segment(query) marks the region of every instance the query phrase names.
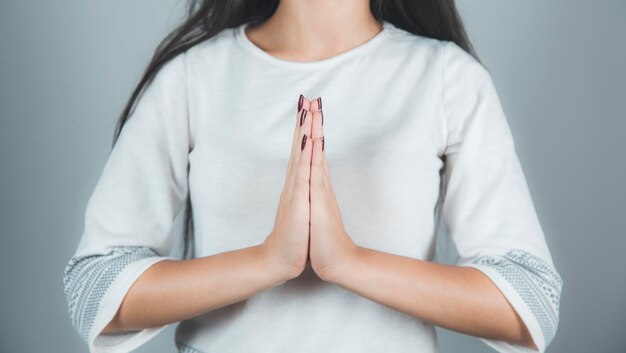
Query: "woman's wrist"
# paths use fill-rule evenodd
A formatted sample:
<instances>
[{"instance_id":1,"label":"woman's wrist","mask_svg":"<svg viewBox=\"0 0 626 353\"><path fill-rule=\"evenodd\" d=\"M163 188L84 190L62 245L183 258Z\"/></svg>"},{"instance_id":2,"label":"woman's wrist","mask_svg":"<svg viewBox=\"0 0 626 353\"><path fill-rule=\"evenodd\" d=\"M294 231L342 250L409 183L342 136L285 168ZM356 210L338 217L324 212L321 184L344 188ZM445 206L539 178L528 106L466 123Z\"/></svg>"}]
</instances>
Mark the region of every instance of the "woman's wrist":
<instances>
[{"instance_id":1,"label":"woman's wrist","mask_svg":"<svg viewBox=\"0 0 626 353\"><path fill-rule=\"evenodd\" d=\"M331 269L324 271L323 275L321 276L323 280L340 286L347 279L355 275L353 274L359 272L360 261L362 258L362 252L364 248L354 244L349 251L345 252L342 257L342 261Z\"/></svg>"},{"instance_id":2,"label":"woman's wrist","mask_svg":"<svg viewBox=\"0 0 626 353\"><path fill-rule=\"evenodd\" d=\"M297 277L302 272L295 268L286 264L282 261L280 261L280 257L271 252L266 242L257 245L256 247L261 266L264 272L269 274L273 278L280 284Z\"/></svg>"}]
</instances>

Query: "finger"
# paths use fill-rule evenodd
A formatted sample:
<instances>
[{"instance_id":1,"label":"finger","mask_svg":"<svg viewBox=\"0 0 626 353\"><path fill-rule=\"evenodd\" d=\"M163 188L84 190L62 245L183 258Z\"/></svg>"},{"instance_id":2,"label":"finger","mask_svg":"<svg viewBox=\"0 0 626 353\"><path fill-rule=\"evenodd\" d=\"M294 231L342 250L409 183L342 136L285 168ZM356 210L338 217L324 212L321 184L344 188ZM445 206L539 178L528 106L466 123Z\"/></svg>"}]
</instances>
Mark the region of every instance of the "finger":
<instances>
[{"instance_id":1,"label":"finger","mask_svg":"<svg viewBox=\"0 0 626 353\"><path fill-rule=\"evenodd\" d=\"M322 100L321 96L319 96L311 101L310 106L311 104L311 111L319 111L321 115L320 122L323 127L324 123L324 113L322 109ZM325 154L323 156L323 162L324 168L327 172L328 170L326 163ZM325 150L324 145L322 145L322 150Z\"/></svg>"},{"instance_id":2,"label":"finger","mask_svg":"<svg viewBox=\"0 0 626 353\"><path fill-rule=\"evenodd\" d=\"M298 119L302 119L302 125L299 125L297 129L297 134L295 139L295 143L292 147L292 157L290 158L289 169L289 173L285 184L288 191L290 194L293 191L294 185L296 181L298 169L301 161L303 159L302 142L305 135L309 138L310 131L310 127L307 131L307 126L310 126L311 114L305 107L301 111L300 118Z\"/></svg>"},{"instance_id":3,"label":"finger","mask_svg":"<svg viewBox=\"0 0 626 353\"><path fill-rule=\"evenodd\" d=\"M312 148L311 129L312 114L307 110L302 126L300 126L299 153L298 160L296 164L296 173L294 179L294 184L292 192L292 197L296 204L304 204L309 202L309 188L311 165Z\"/></svg>"},{"instance_id":4,"label":"finger","mask_svg":"<svg viewBox=\"0 0 626 353\"><path fill-rule=\"evenodd\" d=\"M323 133L323 125L321 124L322 112L318 110L313 111L312 128L312 136L314 141L311 165L311 202L314 203L324 201L319 198L326 194L325 187L325 172L323 164L324 155L325 143Z\"/></svg>"},{"instance_id":5,"label":"finger","mask_svg":"<svg viewBox=\"0 0 626 353\"><path fill-rule=\"evenodd\" d=\"M310 111L311 105L311 101L301 94L299 99L298 100L296 116L295 122L296 131L301 125L301 118L300 120L302 110L305 109ZM298 140L297 139L295 133L294 135L294 141Z\"/></svg>"},{"instance_id":6,"label":"finger","mask_svg":"<svg viewBox=\"0 0 626 353\"><path fill-rule=\"evenodd\" d=\"M291 156L297 158L299 155L299 139L301 135L300 131L301 127L301 119L303 114L303 110L308 110L310 114L310 102L307 98L302 95L300 95L301 98L297 101L299 102L297 107L300 108L296 113L295 126L292 142L292 152Z\"/></svg>"},{"instance_id":7,"label":"finger","mask_svg":"<svg viewBox=\"0 0 626 353\"><path fill-rule=\"evenodd\" d=\"M326 138L327 137L323 136L322 155L322 165L326 176L327 175L328 177L329 173L329 170L326 155Z\"/></svg>"},{"instance_id":8,"label":"finger","mask_svg":"<svg viewBox=\"0 0 626 353\"><path fill-rule=\"evenodd\" d=\"M334 189L331 176L328 167L326 155L326 149L325 145L326 143L326 139L324 135L322 138L323 147L321 153L321 163L323 166L323 173L322 171L323 179L322 183L324 186L324 195L328 198L324 201L328 205L329 203L334 211L334 214L341 215L341 214Z\"/></svg>"},{"instance_id":9,"label":"finger","mask_svg":"<svg viewBox=\"0 0 626 353\"><path fill-rule=\"evenodd\" d=\"M320 95L319 97L318 97L314 99L310 102L312 111L321 111L322 109L322 99Z\"/></svg>"},{"instance_id":10,"label":"finger","mask_svg":"<svg viewBox=\"0 0 626 353\"><path fill-rule=\"evenodd\" d=\"M310 107L310 102L307 98L302 95L301 94L296 108L300 108L296 113L295 125L291 148L291 153L290 158L288 162L286 177L287 181L284 188L290 191L293 184L293 180L295 177L297 161L298 161L300 154L300 146L299 144L302 133L301 132L301 123L303 115L306 119L306 115L311 113L307 111Z\"/></svg>"}]
</instances>

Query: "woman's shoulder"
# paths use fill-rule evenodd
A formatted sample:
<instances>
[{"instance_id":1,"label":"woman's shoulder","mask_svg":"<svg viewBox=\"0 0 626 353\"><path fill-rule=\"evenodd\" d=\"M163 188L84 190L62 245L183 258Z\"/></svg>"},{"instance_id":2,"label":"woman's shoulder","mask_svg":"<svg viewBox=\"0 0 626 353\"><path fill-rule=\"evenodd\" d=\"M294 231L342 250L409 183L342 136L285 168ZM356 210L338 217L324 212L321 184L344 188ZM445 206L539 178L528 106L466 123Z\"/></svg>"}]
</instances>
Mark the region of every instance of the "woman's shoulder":
<instances>
[{"instance_id":1,"label":"woman's shoulder","mask_svg":"<svg viewBox=\"0 0 626 353\"><path fill-rule=\"evenodd\" d=\"M417 46L439 46L445 44L446 40L442 40L435 38L427 36L414 33L400 27L390 22L385 21L385 25L388 29L389 35L393 42L398 43L405 44L409 44Z\"/></svg>"},{"instance_id":2,"label":"woman's shoulder","mask_svg":"<svg viewBox=\"0 0 626 353\"><path fill-rule=\"evenodd\" d=\"M192 47L186 50L185 55L188 59L194 59L199 58L205 60L213 56L230 53L227 49L235 43L237 33L237 27L229 27L221 30L217 33L192 46Z\"/></svg>"},{"instance_id":3,"label":"woman's shoulder","mask_svg":"<svg viewBox=\"0 0 626 353\"><path fill-rule=\"evenodd\" d=\"M388 29L387 38L385 43L386 47L384 52L390 55L414 58L421 62L430 62L430 59L434 59L440 56L448 41L414 33L397 26L389 22L385 22Z\"/></svg>"},{"instance_id":4,"label":"woman's shoulder","mask_svg":"<svg viewBox=\"0 0 626 353\"><path fill-rule=\"evenodd\" d=\"M424 35L413 33L390 22L385 22L388 29L388 43L407 46L413 49L437 49L445 45L447 41L445 40L435 38Z\"/></svg>"},{"instance_id":5,"label":"woman's shoulder","mask_svg":"<svg viewBox=\"0 0 626 353\"><path fill-rule=\"evenodd\" d=\"M439 39L423 35L416 34L395 26L391 24L389 38L388 42L389 46L385 52L398 54L403 53L421 63L437 62L448 71L453 71L459 69L462 71L473 71L480 75L489 75L488 71L479 60L458 44L452 40Z\"/></svg>"}]
</instances>

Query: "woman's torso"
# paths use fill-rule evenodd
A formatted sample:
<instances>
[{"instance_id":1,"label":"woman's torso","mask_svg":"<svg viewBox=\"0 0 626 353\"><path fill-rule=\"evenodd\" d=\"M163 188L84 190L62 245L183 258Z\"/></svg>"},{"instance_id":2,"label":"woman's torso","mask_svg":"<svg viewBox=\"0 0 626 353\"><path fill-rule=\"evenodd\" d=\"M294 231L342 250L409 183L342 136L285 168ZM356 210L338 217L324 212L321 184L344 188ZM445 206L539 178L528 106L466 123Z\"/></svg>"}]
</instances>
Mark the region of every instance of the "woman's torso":
<instances>
[{"instance_id":1,"label":"woman's torso","mask_svg":"<svg viewBox=\"0 0 626 353\"><path fill-rule=\"evenodd\" d=\"M369 42L327 60L305 63L289 62L269 56L242 36L242 26L227 30L189 50L186 55L190 125L193 138L193 149L189 156L189 185L194 215L195 255L200 257L260 244L272 229L279 198L284 183L296 119L297 103L300 92L311 100L320 95L323 99L325 148L330 173L346 230L357 245L413 258L432 260L435 252L436 208L439 195L441 156L446 144L441 111L441 41L416 36L385 22L385 29ZM217 309L180 323L176 331L176 340L202 352L344 352L348 351L369 352L437 352L434 326L321 280L309 267L299 277L234 304Z\"/></svg>"}]
</instances>

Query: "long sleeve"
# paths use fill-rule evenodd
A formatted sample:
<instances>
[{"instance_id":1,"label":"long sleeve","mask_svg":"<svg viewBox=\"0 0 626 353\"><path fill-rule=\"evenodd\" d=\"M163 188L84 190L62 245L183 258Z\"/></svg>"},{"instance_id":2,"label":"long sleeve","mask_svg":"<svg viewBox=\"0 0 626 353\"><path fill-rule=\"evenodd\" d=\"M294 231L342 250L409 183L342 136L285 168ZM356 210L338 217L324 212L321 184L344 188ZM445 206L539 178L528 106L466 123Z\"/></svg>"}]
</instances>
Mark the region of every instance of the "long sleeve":
<instances>
[{"instance_id":1,"label":"long sleeve","mask_svg":"<svg viewBox=\"0 0 626 353\"><path fill-rule=\"evenodd\" d=\"M446 127L447 146L444 155L445 165L442 216L450 237L459 254L458 265L477 268L492 280L511 304L526 325L540 352L544 352L556 334L559 318L559 303L563 282L553 263L515 148L513 138L496 90L489 73L481 64L454 42L445 42L443 49L442 110ZM537 352L524 347L497 340L479 338L485 343L500 353L527 352Z\"/></svg>"},{"instance_id":2,"label":"long sleeve","mask_svg":"<svg viewBox=\"0 0 626 353\"><path fill-rule=\"evenodd\" d=\"M160 261L174 258L169 256L172 244L172 230L174 220L186 200L188 189L188 155L191 148L188 121L185 68L185 55L181 54L164 65L139 98L107 160L100 177L86 207L83 233L77 248L63 271L63 283L71 322L81 338L88 346L90 352L110 353L115 352L128 352L138 347L159 333L165 326L112 334L101 334L103 329L115 315L131 286L140 275L152 265Z\"/></svg>"}]
</instances>

